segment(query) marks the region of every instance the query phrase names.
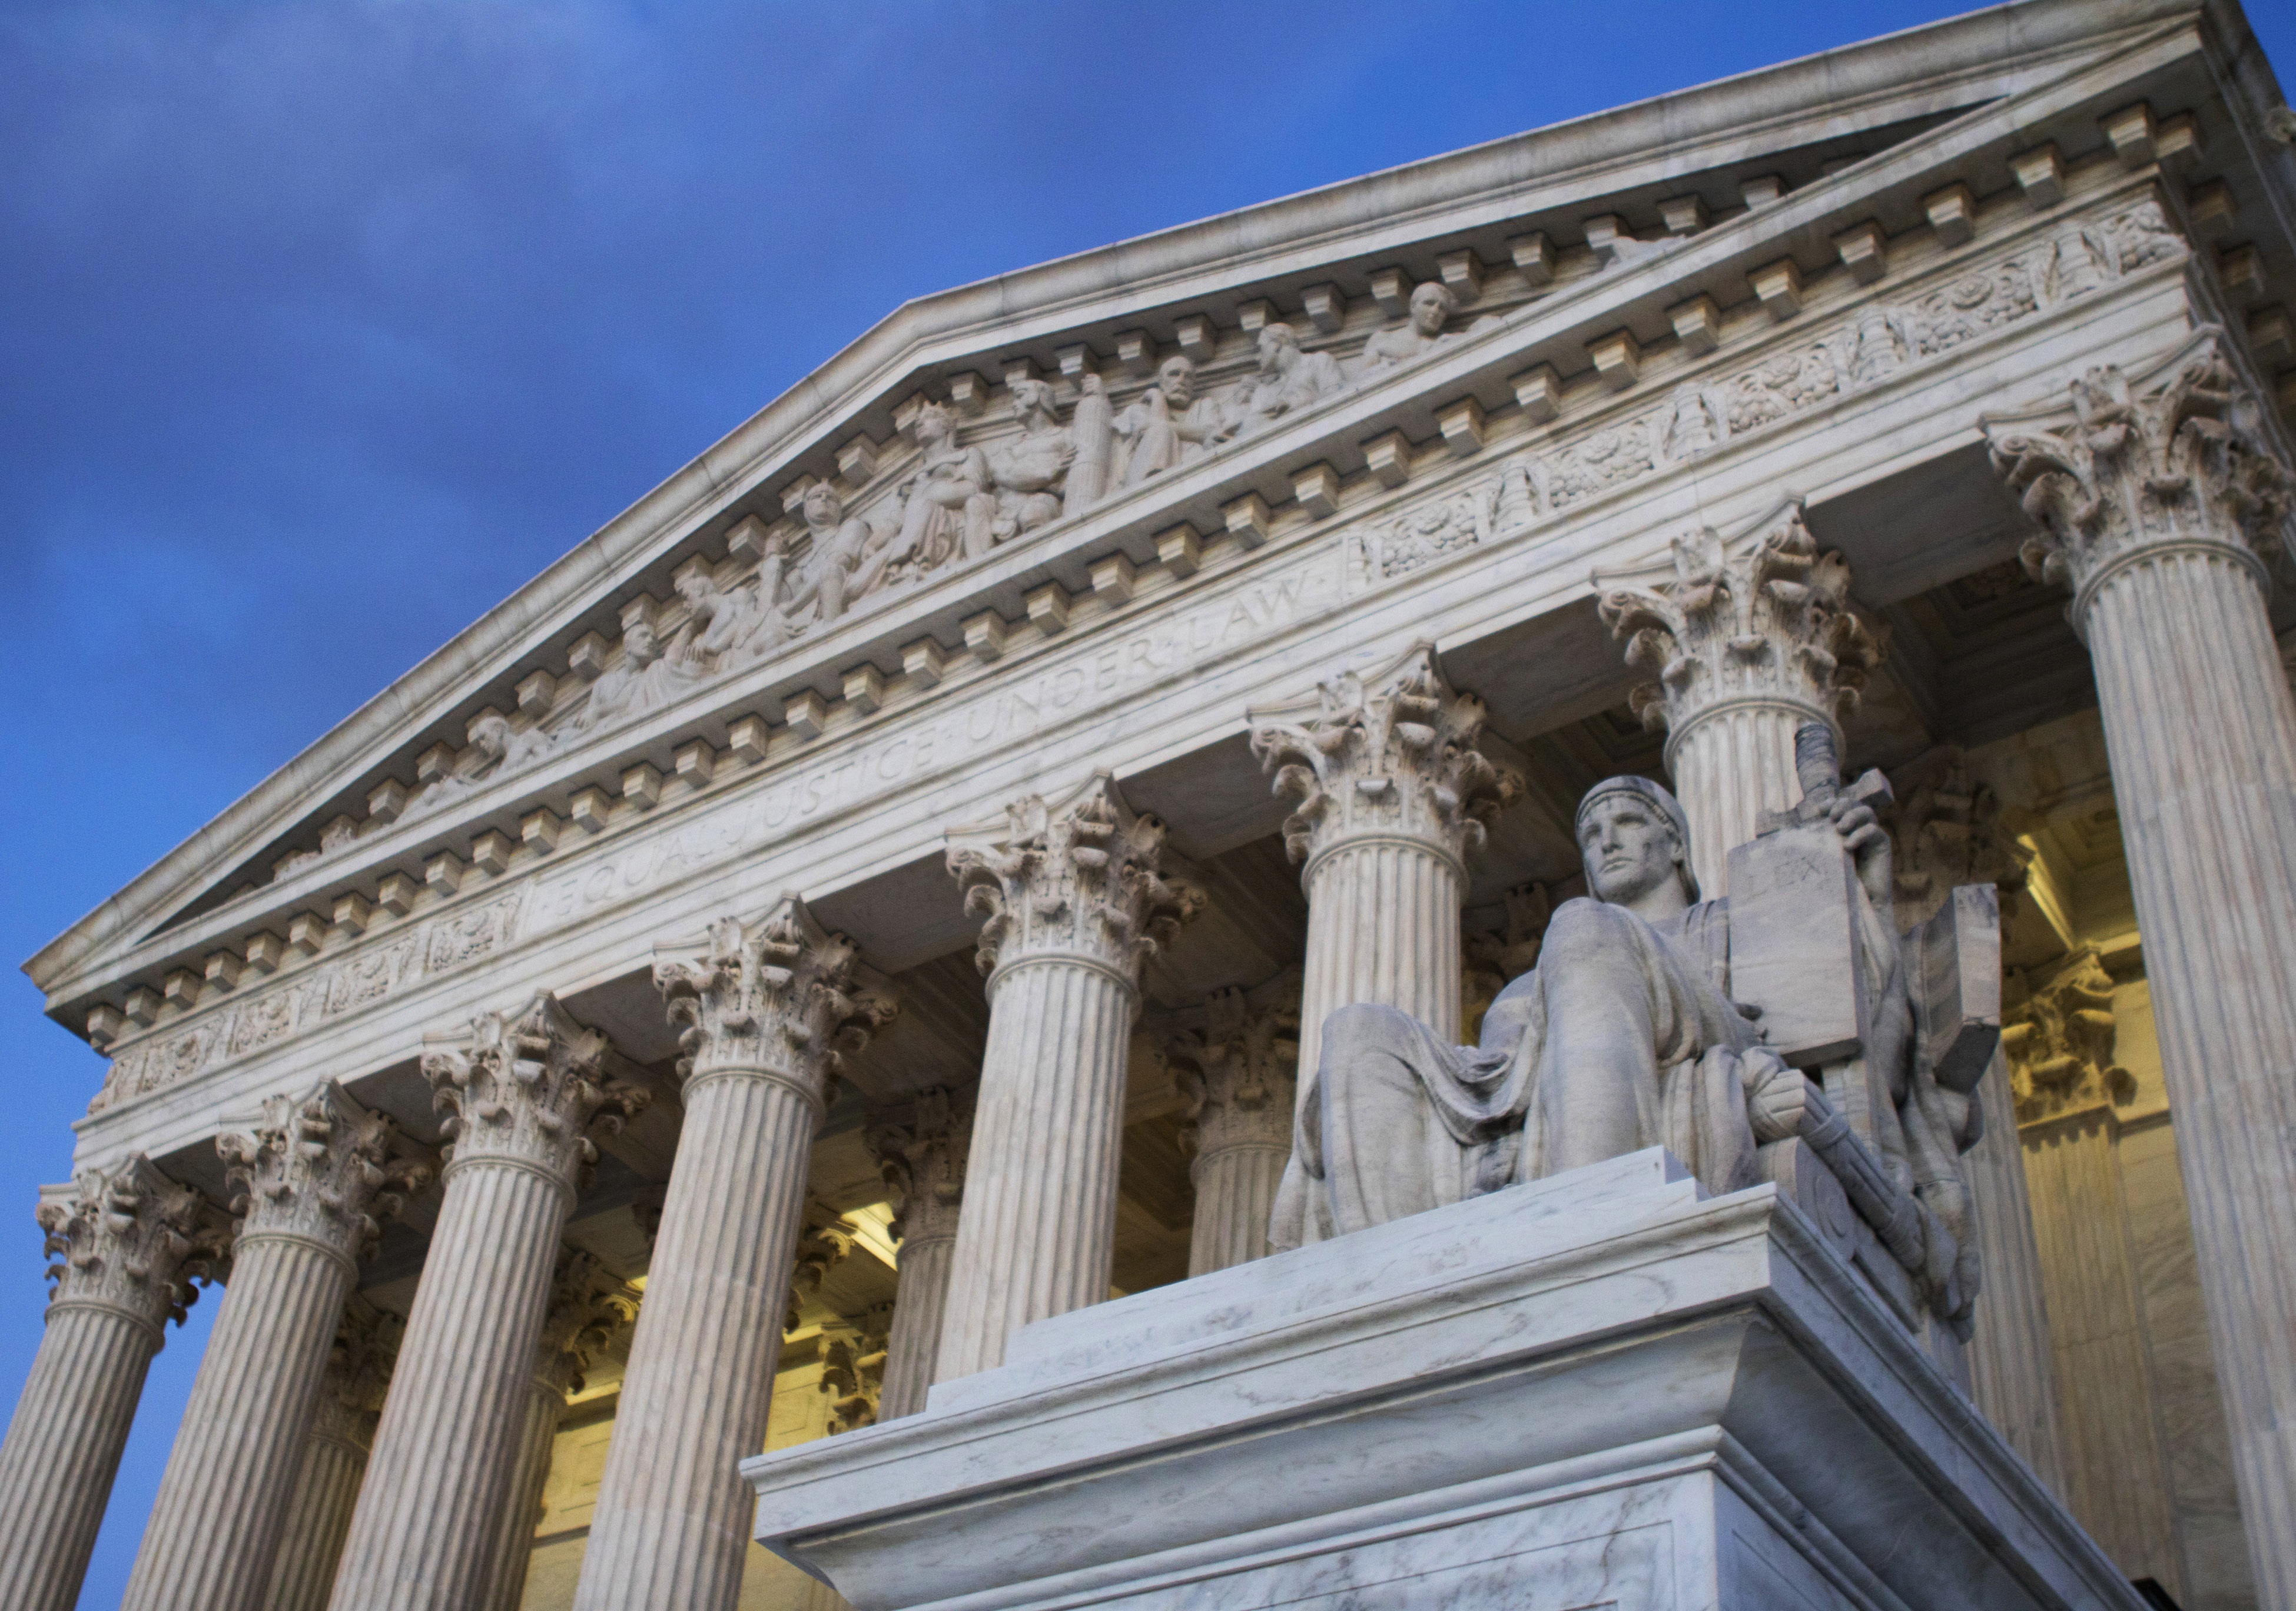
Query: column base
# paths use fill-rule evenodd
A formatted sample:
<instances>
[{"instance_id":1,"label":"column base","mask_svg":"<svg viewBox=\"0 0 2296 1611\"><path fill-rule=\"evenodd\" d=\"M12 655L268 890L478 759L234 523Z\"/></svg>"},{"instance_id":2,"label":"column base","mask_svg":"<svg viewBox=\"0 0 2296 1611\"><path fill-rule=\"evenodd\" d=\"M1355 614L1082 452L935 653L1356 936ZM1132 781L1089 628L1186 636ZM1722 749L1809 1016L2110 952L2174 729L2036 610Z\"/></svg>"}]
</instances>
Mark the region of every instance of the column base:
<instances>
[{"instance_id":1,"label":"column base","mask_svg":"<svg viewBox=\"0 0 2296 1611\"><path fill-rule=\"evenodd\" d=\"M1653 1149L1028 1327L1013 1336L1004 1367L935 1386L924 1414L745 1461L763 1545L832 1584L860 1609L1205 1605L1718 1607L1902 1606L1918 1611L2078 1606L2141 1611L2142 1599L1852 1270L1771 1186L1703 1201L1674 1160Z\"/></svg>"}]
</instances>

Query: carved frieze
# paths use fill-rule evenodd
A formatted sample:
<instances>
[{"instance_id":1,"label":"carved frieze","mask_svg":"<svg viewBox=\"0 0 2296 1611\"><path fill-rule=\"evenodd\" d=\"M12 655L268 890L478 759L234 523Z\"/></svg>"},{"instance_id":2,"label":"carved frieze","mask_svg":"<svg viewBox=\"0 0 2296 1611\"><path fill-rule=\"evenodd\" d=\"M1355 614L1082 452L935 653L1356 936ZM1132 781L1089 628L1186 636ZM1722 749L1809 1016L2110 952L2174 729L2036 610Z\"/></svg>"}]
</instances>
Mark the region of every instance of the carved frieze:
<instances>
[{"instance_id":1,"label":"carved frieze","mask_svg":"<svg viewBox=\"0 0 2296 1611\"><path fill-rule=\"evenodd\" d=\"M242 989L179 1031L147 1039L120 1054L89 1110L91 1114L192 1078L219 1063L253 1054L273 1041L393 995L427 978L461 967L492 954L508 938L525 895L512 891L480 905L422 920L406 935L383 940L263 986Z\"/></svg>"}]
</instances>

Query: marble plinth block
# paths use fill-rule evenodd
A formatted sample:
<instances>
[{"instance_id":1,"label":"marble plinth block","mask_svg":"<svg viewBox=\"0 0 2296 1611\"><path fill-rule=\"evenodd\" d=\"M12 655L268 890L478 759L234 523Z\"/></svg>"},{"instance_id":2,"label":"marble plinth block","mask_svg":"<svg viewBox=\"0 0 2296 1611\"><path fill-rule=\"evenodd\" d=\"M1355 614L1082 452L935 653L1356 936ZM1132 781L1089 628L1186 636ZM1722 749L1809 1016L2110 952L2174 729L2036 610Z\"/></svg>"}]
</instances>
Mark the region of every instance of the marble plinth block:
<instances>
[{"instance_id":1,"label":"marble plinth block","mask_svg":"<svg viewBox=\"0 0 2296 1611\"><path fill-rule=\"evenodd\" d=\"M832 1583L860 1610L1021 1607L1500 1607L1540 1611L1887 1607L1910 1611L2142 1607L2111 1563L1850 1270L1771 1186L1704 1200L1677 1163L1655 1148L1033 1325L1013 1335L1002 1368L935 1385L924 1414L746 1460L762 1544Z\"/></svg>"}]
</instances>

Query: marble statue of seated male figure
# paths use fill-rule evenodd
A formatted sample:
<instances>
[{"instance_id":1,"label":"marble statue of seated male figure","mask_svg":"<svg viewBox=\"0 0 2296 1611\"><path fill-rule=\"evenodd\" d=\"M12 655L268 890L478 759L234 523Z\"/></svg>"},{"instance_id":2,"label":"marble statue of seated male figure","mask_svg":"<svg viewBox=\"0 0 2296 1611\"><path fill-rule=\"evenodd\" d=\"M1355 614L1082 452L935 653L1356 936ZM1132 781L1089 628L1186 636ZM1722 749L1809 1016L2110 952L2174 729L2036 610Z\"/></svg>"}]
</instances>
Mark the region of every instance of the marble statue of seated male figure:
<instances>
[{"instance_id":1,"label":"marble statue of seated male figure","mask_svg":"<svg viewBox=\"0 0 2296 1611\"><path fill-rule=\"evenodd\" d=\"M1659 1144L1671 1150L1707 1189L1720 1194L1756 1183L1757 1145L1796 1134L1808 1093L1805 1079L1760 1044L1759 1024L1729 998L1727 901L1702 901L1688 861L1686 817L1670 793L1644 777L1620 777L1595 785L1580 803L1576 824L1590 897L1568 901L1553 915L1535 968L1507 984L1486 1013L1479 1047L1447 1046L1423 1023L1395 1008L1359 1004L1331 1014L1296 1128L1293 1152L1272 1215L1271 1243L1279 1249L1316 1241ZM1881 832L1862 805L1835 822L1852 853L1863 853Z\"/></svg>"}]
</instances>

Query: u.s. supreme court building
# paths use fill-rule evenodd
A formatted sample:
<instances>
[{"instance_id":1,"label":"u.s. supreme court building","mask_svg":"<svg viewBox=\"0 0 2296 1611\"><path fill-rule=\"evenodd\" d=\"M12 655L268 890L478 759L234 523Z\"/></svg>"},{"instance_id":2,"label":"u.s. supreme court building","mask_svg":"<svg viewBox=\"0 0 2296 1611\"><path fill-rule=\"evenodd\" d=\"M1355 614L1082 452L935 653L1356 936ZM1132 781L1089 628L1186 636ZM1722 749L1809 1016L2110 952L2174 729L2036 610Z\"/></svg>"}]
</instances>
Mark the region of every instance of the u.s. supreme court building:
<instances>
[{"instance_id":1,"label":"u.s. supreme court building","mask_svg":"<svg viewBox=\"0 0 2296 1611\"><path fill-rule=\"evenodd\" d=\"M898 309L343 722L29 962L51 1013L112 1060L38 1217L53 1264L45 1341L0 1449L0 1605L72 1607L150 1360L196 1280L220 1309L127 1594L134 1611L1372 1607L2296 1607L2296 620L2287 601L2296 385L2296 121L2234 0L2027 0L929 296Z\"/></svg>"}]
</instances>

